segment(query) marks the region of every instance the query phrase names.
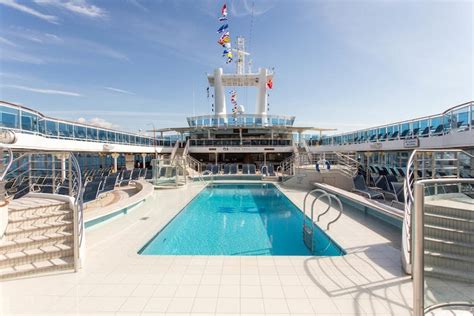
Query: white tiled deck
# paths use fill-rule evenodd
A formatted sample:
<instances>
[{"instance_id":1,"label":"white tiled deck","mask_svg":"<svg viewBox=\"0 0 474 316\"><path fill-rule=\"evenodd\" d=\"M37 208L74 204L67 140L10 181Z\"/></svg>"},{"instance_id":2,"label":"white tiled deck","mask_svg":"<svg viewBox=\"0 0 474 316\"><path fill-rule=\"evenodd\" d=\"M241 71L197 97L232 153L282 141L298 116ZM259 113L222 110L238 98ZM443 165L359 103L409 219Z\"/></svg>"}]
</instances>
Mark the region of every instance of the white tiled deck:
<instances>
[{"instance_id":1,"label":"white tiled deck","mask_svg":"<svg viewBox=\"0 0 474 316\"><path fill-rule=\"evenodd\" d=\"M5 282L0 284L0 314L71 315L86 314L137 315L141 314L158 315L180 315L191 314L212 315L251 314L282 315L286 314L349 315L409 315L412 302L412 286L410 278L401 273L399 243L400 233L396 230L367 218L361 212L348 210L331 229L330 234L349 254L342 257L285 257L163 256L140 256L136 252L186 204L203 188L198 184L192 184L185 188L156 191L144 204L129 214L88 230L86 235L87 249L87 260L83 269L76 273L70 273ZM301 206L305 192L283 190L297 205ZM445 291L454 291L470 293L471 288L450 288Z\"/></svg>"}]
</instances>

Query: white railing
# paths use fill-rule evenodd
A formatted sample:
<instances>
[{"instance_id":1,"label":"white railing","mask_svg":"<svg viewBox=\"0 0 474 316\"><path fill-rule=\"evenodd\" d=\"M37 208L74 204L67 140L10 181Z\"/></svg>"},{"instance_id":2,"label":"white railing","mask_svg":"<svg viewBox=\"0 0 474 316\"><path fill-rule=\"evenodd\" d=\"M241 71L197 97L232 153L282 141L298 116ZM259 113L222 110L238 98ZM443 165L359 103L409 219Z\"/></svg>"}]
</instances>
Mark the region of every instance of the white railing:
<instances>
[{"instance_id":1,"label":"white railing","mask_svg":"<svg viewBox=\"0 0 474 316\"><path fill-rule=\"evenodd\" d=\"M178 150L180 146L180 142L178 141L177 141L174 146L171 154L171 160L175 160L174 159Z\"/></svg>"},{"instance_id":2,"label":"white railing","mask_svg":"<svg viewBox=\"0 0 474 316\"><path fill-rule=\"evenodd\" d=\"M414 119L403 121L345 133L329 136L322 136L321 145L328 146L345 145L385 141L402 140L407 138L426 137L435 137L454 132L461 132L468 131L473 129L474 115L474 102L467 102L451 108L442 113Z\"/></svg>"},{"instance_id":3,"label":"white railing","mask_svg":"<svg viewBox=\"0 0 474 316\"><path fill-rule=\"evenodd\" d=\"M462 173L463 168L466 163L470 166L474 156L460 149L454 149L450 150L414 150L409 158L406 170L407 170L404 184L405 206L404 218L402 230L402 262L404 270L411 275L412 269L412 251L411 253L412 243L411 229L412 211L415 203L414 190L414 185L418 180L433 179L439 179L448 178L461 180L464 176ZM435 186L434 193L438 194L438 186Z\"/></svg>"},{"instance_id":4,"label":"white railing","mask_svg":"<svg viewBox=\"0 0 474 316\"><path fill-rule=\"evenodd\" d=\"M5 188L6 198L11 199L19 198L31 192L46 193L67 196L71 198L73 203L74 257L74 269L77 270L81 265L81 259L80 254L84 239L83 191L83 183L79 164L75 156L69 152L23 152L13 154L12 157L17 156L11 162L1 181Z\"/></svg>"},{"instance_id":5,"label":"white railing","mask_svg":"<svg viewBox=\"0 0 474 316\"><path fill-rule=\"evenodd\" d=\"M351 178L356 176L358 172L360 163L355 159L351 157L348 155L337 152L333 152L337 158L337 159L336 163L340 166L339 170Z\"/></svg>"}]
</instances>

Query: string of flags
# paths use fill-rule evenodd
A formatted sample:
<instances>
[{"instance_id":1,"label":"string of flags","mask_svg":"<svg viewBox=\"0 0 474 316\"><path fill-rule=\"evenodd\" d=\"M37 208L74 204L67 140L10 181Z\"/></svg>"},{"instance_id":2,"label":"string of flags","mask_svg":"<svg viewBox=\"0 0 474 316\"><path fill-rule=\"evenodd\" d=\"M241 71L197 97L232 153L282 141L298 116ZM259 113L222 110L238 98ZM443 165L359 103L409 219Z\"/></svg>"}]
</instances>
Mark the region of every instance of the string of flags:
<instances>
[{"instance_id":1,"label":"string of flags","mask_svg":"<svg viewBox=\"0 0 474 316\"><path fill-rule=\"evenodd\" d=\"M230 93L230 99L233 106L232 113L235 114L238 112L237 94L237 93L235 90L231 90Z\"/></svg>"},{"instance_id":2,"label":"string of flags","mask_svg":"<svg viewBox=\"0 0 474 316\"><path fill-rule=\"evenodd\" d=\"M228 31L229 26L226 22L218 28L217 33L221 34L218 40L218 44L221 45L224 49L224 50L221 56L226 58L226 63L228 64L232 62L233 60L233 55L231 47L231 39L229 29ZM219 17L219 21L221 22L226 21L228 20L227 16L228 14L227 10L227 6L224 2L224 4L221 10L221 16Z\"/></svg>"}]
</instances>

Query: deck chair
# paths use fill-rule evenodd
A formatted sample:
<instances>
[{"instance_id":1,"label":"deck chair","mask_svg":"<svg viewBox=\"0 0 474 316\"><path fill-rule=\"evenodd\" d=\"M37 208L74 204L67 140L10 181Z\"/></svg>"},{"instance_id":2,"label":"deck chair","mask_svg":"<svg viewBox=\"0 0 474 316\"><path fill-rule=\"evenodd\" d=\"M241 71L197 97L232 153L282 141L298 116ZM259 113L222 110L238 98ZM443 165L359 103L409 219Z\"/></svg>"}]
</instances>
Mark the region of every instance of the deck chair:
<instances>
[{"instance_id":1,"label":"deck chair","mask_svg":"<svg viewBox=\"0 0 474 316\"><path fill-rule=\"evenodd\" d=\"M133 169L133 171L131 173L131 180L134 181L139 179L141 169Z\"/></svg>"},{"instance_id":2,"label":"deck chair","mask_svg":"<svg viewBox=\"0 0 474 316\"><path fill-rule=\"evenodd\" d=\"M247 164L243 164L242 167L242 174L249 174L249 165Z\"/></svg>"},{"instance_id":3,"label":"deck chair","mask_svg":"<svg viewBox=\"0 0 474 316\"><path fill-rule=\"evenodd\" d=\"M99 187L101 186L102 182L103 181L92 181L87 183L84 189L83 198L83 202L86 203L92 201L96 199L99 193Z\"/></svg>"},{"instance_id":4,"label":"deck chair","mask_svg":"<svg viewBox=\"0 0 474 316\"><path fill-rule=\"evenodd\" d=\"M122 176L119 184L120 186L124 186L128 185L131 179L131 171L129 170L124 170L122 174Z\"/></svg>"},{"instance_id":5,"label":"deck chair","mask_svg":"<svg viewBox=\"0 0 474 316\"><path fill-rule=\"evenodd\" d=\"M275 176L275 173L273 164L268 164L268 175L271 176Z\"/></svg>"},{"instance_id":6,"label":"deck chair","mask_svg":"<svg viewBox=\"0 0 474 316\"><path fill-rule=\"evenodd\" d=\"M219 174L219 165L215 164L217 165L212 165L212 170L211 168L212 174Z\"/></svg>"},{"instance_id":7,"label":"deck chair","mask_svg":"<svg viewBox=\"0 0 474 316\"><path fill-rule=\"evenodd\" d=\"M256 174L256 166L253 164L249 164L248 167L248 173L254 175Z\"/></svg>"},{"instance_id":8,"label":"deck chair","mask_svg":"<svg viewBox=\"0 0 474 316\"><path fill-rule=\"evenodd\" d=\"M362 176L361 177L360 175L353 178L354 189L353 190L354 192L359 193L369 198L370 199L384 199L384 197L383 193L368 187L367 186Z\"/></svg>"},{"instance_id":9,"label":"deck chair","mask_svg":"<svg viewBox=\"0 0 474 316\"><path fill-rule=\"evenodd\" d=\"M118 176L116 175L114 176L107 176L105 179L101 192L106 192L113 191L115 187L117 180Z\"/></svg>"},{"instance_id":10,"label":"deck chair","mask_svg":"<svg viewBox=\"0 0 474 316\"><path fill-rule=\"evenodd\" d=\"M149 180L153 178L152 177L153 174L151 169L146 169L146 172L144 176L145 180Z\"/></svg>"},{"instance_id":11,"label":"deck chair","mask_svg":"<svg viewBox=\"0 0 474 316\"><path fill-rule=\"evenodd\" d=\"M391 201L391 206L394 206L400 209L403 209L405 204L404 187L404 183L402 182L392 182L393 192L396 198L395 199Z\"/></svg>"},{"instance_id":12,"label":"deck chair","mask_svg":"<svg viewBox=\"0 0 474 316\"><path fill-rule=\"evenodd\" d=\"M230 167L230 174L233 174L234 175L238 173L238 168L237 164L231 164Z\"/></svg>"},{"instance_id":13,"label":"deck chair","mask_svg":"<svg viewBox=\"0 0 474 316\"><path fill-rule=\"evenodd\" d=\"M227 175L230 174L230 166L229 164L225 164L223 167L223 174Z\"/></svg>"}]
</instances>

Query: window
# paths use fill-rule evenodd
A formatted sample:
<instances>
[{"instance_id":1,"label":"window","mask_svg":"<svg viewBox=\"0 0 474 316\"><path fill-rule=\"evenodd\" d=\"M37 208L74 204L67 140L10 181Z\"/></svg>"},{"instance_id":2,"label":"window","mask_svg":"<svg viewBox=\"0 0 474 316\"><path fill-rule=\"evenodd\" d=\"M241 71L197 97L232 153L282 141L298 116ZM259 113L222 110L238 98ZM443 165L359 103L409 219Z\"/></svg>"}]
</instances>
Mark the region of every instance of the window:
<instances>
[{"instance_id":1,"label":"window","mask_svg":"<svg viewBox=\"0 0 474 316\"><path fill-rule=\"evenodd\" d=\"M107 140L111 142L115 142L116 141L115 138L115 133L111 131L107 131Z\"/></svg>"},{"instance_id":2,"label":"window","mask_svg":"<svg viewBox=\"0 0 474 316\"><path fill-rule=\"evenodd\" d=\"M74 128L74 133L75 137L81 139L85 139L86 137L86 127L82 126L79 126L75 125Z\"/></svg>"},{"instance_id":3,"label":"window","mask_svg":"<svg viewBox=\"0 0 474 316\"><path fill-rule=\"evenodd\" d=\"M87 127L87 139L90 140L97 140L97 129L89 127Z\"/></svg>"},{"instance_id":4,"label":"window","mask_svg":"<svg viewBox=\"0 0 474 316\"><path fill-rule=\"evenodd\" d=\"M123 134L122 137L123 142L126 143L130 143L130 139L129 135Z\"/></svg>"},{"instance_id":5,"label":"window","mask_svg":"<svg viewBox=\"0 0 474 316\"><path fill-rule=\"evenodd\" d=\"M104 130L98 130L98 134L99 140L103 141L107 141L107 132Z\"/></svg>"},{"instance_id":6,"label":"window","mask_svg":"<svg viewBox=\"0 0 474 316\"><path fill-rule=\"evenodd\" d=\"M58 122L53 121L49 120L46 120L46 135L51 136L58 136Z\"/></svg>"},{"instance_id":7,"label":"window","mask_svg":"<svg viewBox=\"0 0 474 316\"><path fill-rule=\"evenodd\" d=\"M21 111L21 128L24 130L36 132L38 131L38 116L32 113L26 112Z\"/></svg>"},{"instance_id":8,"label":"window","mask_svg":"<svg viewBox=\"0 0 474 316\"><path fill-rule=\"evenodd\" d=\"M19 112L18 110L2 106L1 108L0 106L1 119L0 126L4 127L13 128L18 128L18 120Z\"/></svg>"},{"instance_id":9,"label":"window","mask_svg":"<svg viewBox=\"0 0 474 316\"><path fill-rule=\"evenodd\" d=\"M62 137L73 137L73 125L59 122L59 136Z\"/></svg>"}]
</instances>

